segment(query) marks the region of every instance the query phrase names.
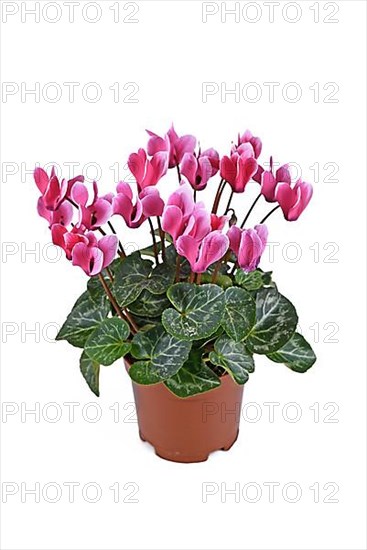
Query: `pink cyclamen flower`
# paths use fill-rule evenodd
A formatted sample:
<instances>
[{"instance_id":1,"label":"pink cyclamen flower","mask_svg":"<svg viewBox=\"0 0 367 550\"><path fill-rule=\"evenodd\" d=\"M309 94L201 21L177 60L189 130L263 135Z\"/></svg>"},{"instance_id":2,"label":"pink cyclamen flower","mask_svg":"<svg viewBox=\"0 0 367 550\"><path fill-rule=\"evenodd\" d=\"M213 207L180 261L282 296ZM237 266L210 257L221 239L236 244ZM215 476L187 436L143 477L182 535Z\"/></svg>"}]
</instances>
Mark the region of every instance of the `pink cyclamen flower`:
<instances>
[{"instance_id":1,"label":"pink cyclamen flower","mask_svg":"<svg viewBox=\"0 0 367 550\"><path fill-rule=\"evenodd\" d=\"M117 195L112 199L113 214L121 215L124 219L128 227L133 228L139 227L148 217L157 216L161 216L163 212L164 203L160 196L158 189L154 187L147 187L140 192L135 204L133 201L133 193L130 185L126 182L120 182L117 187Z\"/></svg>"},{"instance_id":2,"label":"pink cyclamen flower","mask_svg":"<svg viewBox=\"0 0 367 550\"><path fill-rule=\"evenodd\" d=\"M71 260L72 256L72 252L75 245L80 242L88 244L88 238L84 235L84 231L74 226L69 232L64 225L56 223L51 228L52 241L54 245L56 245L63 249L65 253L68 260Z\"/></svg>"},{"instance_id":3,"label":"pink cyclamen flower","mask_svg":"<svg viewBox=\"0 0 367 550\"><path fill-rule=\"evenodd\" d=\"M196 273L202 273L206 271L208 267L222 258L227 252L229 245L229 238L219 231L212 231L199 243L194 237L187 235L183 235L178 238L176 242L176 249L178 253L189 261L192 271Z\"/></svg>"},{"instance_id":4,"label":"pink cyclamen flower","mask_svg":"<svg viewBox=\"0 0 367 550\"><path fill-rule=\"evenodd\" d=\"M241 229L235 225L231 227L227 234L230 241L230 248L236 255L239 266L245 271L248 272L255 270L259 263L266 246L268 234L267 228L263 223L262 225L258 225L253 229Z\"/></svg>"},{"instance_id":5,"label":"pink cyclamen flower","mask_svg":"<svg viewBox=\"0 0 367 550\"><path fill-rule=\"evenodd\" d=\"M291 177L289 169L287 163L276 170L275 176L273 173L273 160L270 156L270 170L263 170L260 177L261 192L267 202L276 202L275 191L277 184L281 182L286 183L289 187L291 184Z\"/></svg>"},{"instance_id":6,"label":"pink cyclamen flower","mask_svg":"<svg viewBox=\"0 0 367 550\"><path fill-rule=\"evenodd\" d=\"M144 149L140 148L137 153L134 153L129 156L128 163L129 168L136 180L139 191L147 187L156 185L163 176L167 173L168 165L168 151L159 151L154 154L151 159L147 159L147 154Z\"/></svg>"},{"instance_id":7,"label":"pink cyclamen flower","mask_svg":"<svg viewBox=\"0 0 367 550\"><path fill-rule=\"evenodd\" d=\"M169 197L162 215L162 229L169 234L170 234L174 241L182 234L190 217L194 213L195 205L192 189L188 183L182 185L173 193Z\"/></svg>"},{"instance_id":8,"label":"pink cyclamen flower","mask_svg":"<svg viewBox=\"0 0 367 550\"><path fill-rule=\"evenodd\" d=\"M37 206L37 210L39 215L47 220L50 228L55 224L60 224L64 226L69 225L72 220L73 216L73 208L71 204L67 202L63 202L59 205L57 209L53 211L47 209L44 203L42 195L38 200Z\"/></svg>"},{"instance_id":9,"label":"pink cyclamen flower","mask_svg":"<svg viewBox=\"0 0 367 550\"><path fill-rule=\"evenodd\" d=\"M180 166L180 171L183 176L185 176L193 188L197 190L201 190L205 188L210 178L214 176L218 172L219 166L219 154L213 149L209 149L197 155L194 153L184 153Z\"/></svg>"},{"instance_id":10,"label":"pink cyclamen flower","mask_svg":"<svg viewBox=\"0 0 367 550\"><path fill-rule=\"evenodd\" d=\"M207 211L203 202L199 202L194 205L194 209L191 215L188 219L184 231L181 233L184 235L188 235L194 238L196 241L201 242L206 235L211 232L211 217L209 212Z\"/></svg>"},{"instance_id":11,"label":"pink cyclamen flower","mask_svg":"<svg viewBox=\"0 0 367 550\"><path fill-rule=\"evenodd\" d=\"M100 273L104 269L110 265L115 258L118 246L118 239L116 235L108 235L103 237L98 241L94 233L90 232L86 234L87 242L78 242L73 246L71 256L73 265L81 267L88 276L94 276Z\"/></svg>"},{"instance_id":12,"label":"pink cyclamen flower","mask_svg":"<svg viewBox=\"0 0 367 550\"><path fill-rule=\"evenodd\" d=\"M76 181L83 182L85 177L81 176L78 176L69 182L64 179L60 182L55 172L55 167L52 168L50 176L41 168L39 167L34 170L34 176L35 182L42 195L44 207L48 210L53 211L57 209L60 204L64 201L67 195L70 184Z\"/></svg>"},{"instance_id":13,"label":"pink cyclamen flower","mask_svg":"<svg viewBox=\"0 0 367 550\"><path fill-rule=\"evenodd\" d=\"M241 193L244 191L247 184L256 173L258 168L257 162L254 156L254 151L252 145L249 143L243 143L237 151L232 153L230 157L225 156L221 159L220 166L220 173L222 178L230 184L234 192Z\"/></svg>"},{"instance_id":14,"label":"pink cyclamen flower","mask_svg":"<svg viewBox=\"0 0 367 550\"><path fill-rule=\"evenodd\" d=\"M161 137L150 131L147 131L150 137L147 147L148 154L151 155L164 151L169 153L169 168L172 168L180 164L185 153L193 154L196 146L196 138L191 135L178 136L172 124L170 129L167 133L164 138Z\"/></svg>"},{"instance_id":15,"label":"pink cyclamen flower","mask_svg":"<svg viewBox=\"0 0 367 550\"><path fill-rule=\"evenodd\" d=\"M293 188L287 183L282 182L278 183L275 192L275 199L279 204L283 212L285 219L289 221L296 221L309 203L312 197L313 192L313 188L311 184L304 182L300 179L299 179Z\"/></svg>"},{"instance_id":16,"label":"pink cyclamen flower","mask_svg":"<svg viewBox=\"0 0 367 550\"><path fill-rule=\"evenodd\" d=\"M254 156L256 159L260 156L262 148L262 143L260 139L260 138L253 136L253 134L248 130L246 130L242 135L238 134L238 141L237 146L232 147L232 153L236 151L240 152L241 147L242 145L247 143L251 144L252 147L254 152Z\"/></svg>"},{"instance_id":17,"label":"pink cyclamen flower","mask_svg":"<svg viewBox=\"0 0 367 550\"><path fill-rule=\"evenodd\" d=\"M111 195L107 195L104 197L98 197L98 187L95 181L93 183L93 197L90 203L88 205L89 197L89 193L87 187L83 184L78 182L73 185L70 192L71 198L79 207L79 216L78 227L84 226L86 229L91 230L98 228L107 222L110 218L112 214L112 200Z\"/></svg>"}]
</instances>

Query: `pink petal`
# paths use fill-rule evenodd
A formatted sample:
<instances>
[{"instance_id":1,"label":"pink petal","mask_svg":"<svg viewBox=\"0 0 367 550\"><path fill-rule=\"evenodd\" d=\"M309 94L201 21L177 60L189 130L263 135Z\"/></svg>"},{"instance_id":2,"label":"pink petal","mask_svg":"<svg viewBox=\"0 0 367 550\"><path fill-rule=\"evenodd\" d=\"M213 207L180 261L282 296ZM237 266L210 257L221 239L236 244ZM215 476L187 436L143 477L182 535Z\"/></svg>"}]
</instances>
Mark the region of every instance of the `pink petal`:
<instances>
[{"instance_id":1,"label":"pink petal","mask_svg":"<svg viewBox=\"0 0 367 550\"><path fill-rule=\"evenodd\" d=\"M193 271L197 273L202 273L206 271L208 267L223 257L227 252L229 245L229 238L219 231L213 231L205 237L200 246L198 259L194 266Z\"/></svg>"},{"instance_id":2,"label":"pink petal","mask_svg":"<svg viewBox=\"0 0 367 550\"><path fill-rule=\"evenodd\" d=\"M147 149L148 155L152 156L156 154L157 152L162 151L169 151L169 142L170 141L165 138L163 138L152 132L148 130L146 130L151 139L148 140Z\"/></svg>"},{"instance_id":3,"label":"pink petal","mask_svg":"<svg viewBox=\"0 0 367 550\"><path fill-rule=\"evenodd\" d=\"M197 257L199 249L199 242L192 237L188 235L184 235L179 237L176 242L175 245L178 254L186 258L189 262L192 270L194 270Z\"/></svg>"},{"instance_id":4,"label":"pink petal","mask_svg":"<svg viewBox=\"0 0 367 550\"><path fill-rule=\"evenodd\" d=\"M89 207L92 210L94 219L93 222L93 227L103 226L109 220L112 215L112 205L107 201L101 198L95 202L93 206Z\"/></svg>"},{"instance_id":5,"label":"pink petal","mask_svg":"<svg viewBox=\"0 0 367 550\"><path fill-rule=\"evenodd\" d=\"M139 185L142 182L144 178L146 167L146 156L144 151L140 149L138 153L134 153L129 156L128 162L128 166L131 172Z\"/></svg>"},{"instance_id":6,"label":"pink petal","mask_svg":"<svg viewBox=\"0 0 367 550\"><path fill-rule=\"evenodd\" d=\"M238 255L238 253L241 241L242 234L242 230L238 227L234 225L228 230L230 231L226 232L230 242L230 247L233 252L237 255Z\"/></svg>"},{"instance_id":7,"label":"pink petal","mask_svg":"<svg viewBox=\"0 0 367 550\"><path fill-rule=\"evenodd\" d=\"M260 225L256 225L255 228L254 228L258 235L262 243L263 251L265 248L267 243L268 235L268 229L266 225L264 224L258 224Z\"/></svg>"},{"instance_id":8,"label":"pink petal","mask_svg":"<svg viewBox=\"0 0 367 550\"><path fill-rule=\"evenodd\" d=\"M60 197L60 186L58 178L54 175L50 180L47 188L45 192L43 197L45 206L47 209L52 211L56 209L59 203Z\"/></svg>"},{"instance_id":9,"label":"pink petal","mask_svg":"<svg viewBox=\"0 0 367 550\"><path fill-rule=\"evenodd\" d=\"M177 206L181 211L185 223L194 210L195 206L195 202L193 197L193 193L192 189L189 184L182 184L175 192L171 194L167 201L167 205L173 205Z\"/></svg>"},{"instance_id":10,"label":"pink petal","mask_svg":"<svg viewBox=\"0 0 367 550\"><path fill-rule=\"evenodd\" d=\"M76 182L73 186L71 190L71 198L76 204L86 206L86 205L88 201L89 195L87 187L82 183Z\"/></svg>"},{"instance_id":11,"label":"pink petal","mask_svg":"<svg viewBox=\"0 0 367 550\"><path fill-rule=\"evenodd\" d=\"M279 182L284 182L289 184L290 186L291 182L291 177L290 172L288 168L288 164L281 166L276 172L276 181Z\"/></svg>"},{"instance_id":12,"label":"pink petal","mask_svg":"<svg viewBox=\"0 0 367 550\"><path fill-rule=\"evenodd\" d=\"M118 246L118 239L116 235L108 235L101 238L98 243L98 247L103 253L103 269L112 263L116 255Z\"/></svg>"},{"instance_id":13,"label":"pink petal","mask_svg":"<svg viewBox=\"0 0 367 550\"><path fill-rule=\"evenodd\" d=\"M261 192L262 194L265 198L267 202L274 202L275 200L275 196L276 180L274 176L271 171L265 171L262 173L261 182Z\"/></svg>"},{"instance_id":14,"label":"pink petal","mask_svg":"<svg viewBox=\"0 0 367 550\"><path fill-rule=\"evenodd\" d=\"M229 183L232 187L235 185L237 173L237 163L233 160L227 156L225 156L221 159L220 166L220 173L221 177ZM237 161L237 157L236 160Z\"/></svg>"},{"instance_id":15,"label":"pink petal","mask_svg":"<svg viewBox=\"0 0 367 550\"><path fill-rule=\"evenodd\" d=\"M118 193L113 199L112 204L112 213L116 215L121 215L124 219L127 224L130 222L132 214L133 208L133 203L129 197L122 193Z\"/></svg>"},{"instance_id":16,"label":"pink petal","mask_svg":"<svg viewBox=\"0 0 367 550\"><path fill-rule=\"evenodd\" d=\"M196 158L194 154L190 153L184 153L180 167L181 174L187 178L189 182L193 185L196 180L196 174L198 167L198 163Z\"/></svg>"},{"instance_id":17,"label":"pink petal","mask_svg":"<svg viewBox=\"0 0 367 550\"><path fill-rule=\"evenodd\" d=\"M288 215L291 209L297 201L297 191L291 188L288 183L281 182L277 184L275 191L275 198L281 207L281 208L286 219L289 220Z\"/></svg>"},{"instance_id":18,"label":"pink petal","mask_svg":"<svg viewBox=\"0 0 367 550\"><path fill-rule=\"evenodd\" d=\"M185 135L176 140L175 145L175 153L177 162L180 163L185 153L193 153L195 149L196 145L196 138L191 135Z\"/></svg>"},{"instance_id":19,"label":"pink petal","mask_svg":"<svg viewBox=\"0 0 367 550\"><path fill-rule=\"evenodd\" d=\"M182 234L184 221L182 211L178 206L174 205L169 205L165 207L162 217L162 229L166 232L171 235L174 241Z\"/></svg>"},{"instance_id":20,"label":"pink petal","mask_svg":"<svg viewBox=\"0 0 367 550\"><path fill-rule=\"evenodd\" d=\"M164 202L161 198L157 189L152 187L148 187L140 193L139 198L142 204L142 209L145 217L160 216L162 215L164 207Z\"/></svg>"},{"instance_id":21,"label":"pink petal","mask_svg":"<svg viewBox=\"0 0 367 550\"><path fill-rule=\"evenodd\" d=\"M50 223L52 219L52 212L46 208L42 195L38 200L37 205L37 211L40 216L44 218Z\"/></svg>"},{"instance_id":22,"label":"pink petal","mask_svg":"<svg viewBox=\"0 0 367 550\"><path fill-rule=\"evenodd\" d=\"M117 188L116 188L118 193L121 193L125 195L128 199L132 200L133 198L133 193L130 184L126 182L122 181L118 183Z\"/></svg>"},{"instance_id":23,"label":"pink petal","mask_svg":"<svg viewBox=\"0 0 367 550\"><path fill-rule=\"evenodd\" d=\"M212 176L213 171L211 163L208 157L201 156L199 159L199 167L198 172L194 186L197 190L201 190L205 188L209 180Z\"/></svg>"},{"instance_id":24,"label":"pink petal","mask_svg":"<svg viewBox=\"0 0 367 550\"><path fill-rule=\"evenodd\" d=\"M51 233L52 239L53 244L60 247L65 250L66 247L64 237L65 233L67 233L67 229L62 225L60 224L54 224L51 229Z\"/></svg>"},{"instance_id":25,"label":"pink petal","mask_svg":"<svg viewBox=\"0 0 367 550\"><path fill-rule=\"evenodd\" d=\"M38 188L43 195L46 190L49 182L49 178L46 172L42 168L38 167L34 170L34 179L36 184Z\"/></svg>"}]
</instances>

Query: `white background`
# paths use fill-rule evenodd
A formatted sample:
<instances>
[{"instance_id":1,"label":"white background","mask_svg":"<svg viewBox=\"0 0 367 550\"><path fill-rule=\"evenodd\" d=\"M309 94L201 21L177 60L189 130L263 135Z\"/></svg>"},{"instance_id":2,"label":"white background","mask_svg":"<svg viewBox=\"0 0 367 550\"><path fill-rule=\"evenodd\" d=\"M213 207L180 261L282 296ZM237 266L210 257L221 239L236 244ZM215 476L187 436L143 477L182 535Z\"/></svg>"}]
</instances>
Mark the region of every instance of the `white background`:
<instances>
[{"instance_id":1,"label":"white background","mask_svg":"<svg viewBox=\"0 0 367 550\"><path fill-rule=\"evenodd\" d=\"M274 22L269 22L269 8L261 1L237 21L219 11L203 22L201 1L138 1L137 23L122 22L134 8L120 2L119 20L114 23L113 1L98 2L99 14L92 5L82 17L83 0L75 8L75 21L70 24L68 8L61 1L39 17L21 11L34 7L35 2L2 2L2 78L15 92L2 98L2 286L3 332L2 399L15 414L2 417L2 482L18 484L20 490L3 504L1 536L3 549L290 549L365 549L365 295L365 54L365 2L301 2L275 7ZM245 403L257 403L244 411L239 440L229 453L216 452L205 464L181 465L161 460L138 437L136 421L128 421L133 399L130 383L121 361L101 372L100 422L88 422L97 409L82 410L87 403L96 402L78 371L79 350L64 343L52 343L56 324L60 325L86 284L86 276L62 258L54 263L47 223L36 215L37 192L31 173L35 164L59 163L65 177L70 177L66 163L79 162L75 175L88 163L100 164L102 191L113 190L117 177L109 167L119 162L121 179L128 154L146 143L145 127L163 135L173 120L179 133L195 133L204 147L214 146L224 155L238 132L249 128L263 139L263 162L272 154L277 162L298 162L305 180L315 182L315 162L320 168L311 205L297 223L289 224L277 213L269 223L270 241L277 244L273 260L267 251L260 266L272 270L280 289L297 305L301 330L314 347L319 361L305 376L260 358L244 393ZM254 82L263 95L251 103L255 87L242 97L213 95L202 101L203 81L228 89ZM51 503L52 491L37 503L31 494L21 501L21 482L28 488L52 482L63 489L59 502ZM98 503L86 502L81 493L84 484L97 483L103 493ZM95 104L82 96L81 89L94 81L103 93ZM281 93L287 83L296 82L303 95L295 103ZM122 242L148 244L144 228L139 234L123 231ZM303 491L297 502L289 502L294 493L282 497L282 488L292 481ZM254 182L236 204L243 213L257 190ZM236 484L241 491L247 483L254 483L246 498L224 494ZM21 409L34 407L37 402L44 412L37 423L34 415L21 416ZM202 502L202 483L215 483L219 491ZM174 172L160 185L165 195L177 186ZM47 403L56 402L63 415L58 422L49 421L56 409L42 409ZM129 81L137 84L136 104L126 102ZM138 484L137 503L121 502L132 491L129 482ZM40 99L20 93L40 83ZM71 504L65 482L79 482ZM63 95L55 103L49 83L56 82ZM77 403L74 422L69 421L66 402ZM79 82L72 103L65 82ZM118 482L121 488L120 503L115 503L111 486ZM265 82L279 82L272 102ZM276 482L274 502L270 502L266 482ZM299 422L288 421L298 410L286 407L289 402L298 403ZM121 90L118 103L109 87L118 82ZM271 423L268 402L279 403ZM320 486L320 502L316 502L310 486ZM252 222L257 223L269 205L257 210ZM327 162L338 168L330 183ZM120 404L118 423L109 407ZM333 502L326 497L337 484ZM258 501L253 503L255 488L261 491ZM213 183L205 196L214 196ZM25 332L36 327L36 336Z\"/></svg>"}]
</instances>

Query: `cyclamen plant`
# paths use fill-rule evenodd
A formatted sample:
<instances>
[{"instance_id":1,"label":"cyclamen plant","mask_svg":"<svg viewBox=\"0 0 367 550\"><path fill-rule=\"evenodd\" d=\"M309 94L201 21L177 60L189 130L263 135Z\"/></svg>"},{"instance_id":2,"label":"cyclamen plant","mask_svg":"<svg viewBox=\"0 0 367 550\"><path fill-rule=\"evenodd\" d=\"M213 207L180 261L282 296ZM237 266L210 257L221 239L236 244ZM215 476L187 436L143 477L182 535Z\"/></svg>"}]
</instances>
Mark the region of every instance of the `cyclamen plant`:
<instances>
[{"instance_id":1,"label":"cyclamen plant","mask_svg":"<svg viewBox=\"0 0 367 550\"><path fill-rule=\"evenodd\" d=\"M53 243L63 249L68 260L82 269L89 278L86 291L79 297L58 334L56 340L66 340L72 345L83 349L80 361L80 369L91 390L98 396L100 365L109 365L126 355L130 365L129 374L134 382L147 385L161 383L179 397L187 397L213 389L221 384L221 377L228 374L239 384L244 384L254 370L253 354L261 354L298 372L306 372L314 363L316 358L309 344L296 330L298 319L294 306L277 289L270 272L263 272L258 266L267 243L268 231L264 221L279 208L287 221L296 221L311 200L313 186L300 180L292 185L288 165L283 165L274 173L272 157L268 171L258 163L263 143L248 131L238 137L229 154L222 157L212 148L202 151L193 135L178 136L173 126L163 138L149 131L148 147L130 155L127 163L136 183L135 190L128 182L120 181L115 192L100 197L96 181L91 195L82 175L68 181L59 179L53 168L49 176L42 168L35 168L34 179L42 195L38 201L38 212L49 224ZM127 255L111 222L113 216L121 216L129 229L148 224L153 245ZM259 184L259 194L242 221L231 205L234 194L243 193L251 179ZM156 186L171 168L177 171L179 185L165 203ZM276 205L258 225L248 229L247 221L261 197ZM219 171L220 180L211 212L197 197ZM230 186L230 199L219 215L224 190Z\"/></svg>"}]
</instances>

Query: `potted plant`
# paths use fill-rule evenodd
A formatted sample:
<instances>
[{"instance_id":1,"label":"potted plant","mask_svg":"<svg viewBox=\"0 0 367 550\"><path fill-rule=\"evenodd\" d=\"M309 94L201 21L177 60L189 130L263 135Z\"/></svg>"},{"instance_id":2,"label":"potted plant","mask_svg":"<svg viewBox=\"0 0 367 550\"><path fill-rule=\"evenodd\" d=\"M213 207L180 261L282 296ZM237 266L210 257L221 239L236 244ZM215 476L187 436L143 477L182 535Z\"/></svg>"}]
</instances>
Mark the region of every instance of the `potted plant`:
<instances>
[{"instance_id":1,"label":"potted plant","mask_svg":"<svg viewBox=\"0 0 367 550\"><path fill-rule=\"evenodd\" d=\"M230 154L221 158L215 149L197 149L195 136L179 136L172 127L163 138L149 131L148 147L130 155L128 165L136 183L119 182L115 193L100 196L96 181L91 192L81 175L69 181L59 179L53 168L49 176L42 168L36 168L34 175L41 196L38 201L38 213L49 222L53 243L61 247L72 264L81 268L89 278L86 289L77 300L57 336L57 340L67 340L71 345L81 348L80 369L91 390L98 396L100 365L108 366L123 357L133 385L141 439L151 442L159 456L179 462L205 461L211 451L229 448L237 438L243 387L254 370L254 354L260 354L297 372L306 372L317 360L310 346L296 330L298 319L294 306L278 289L269 272L262 271L258 266L267 242L268 231L265 222L277 209L281 210L286 220L296 221L311 199L312 185L299 180L293 185L287 164L274 171L272 158L266 170L258 161L262 146L260 139L246 131L231 148ZM121 217L128 228L148 227L153 244L127 255L111 221L112 217ZM259 194L245 216L231 204L235 194L243 193L251 179L258 183ZM276 206L253 228L248 228L248 221L261 197ZM212 207L208 209L200 199L200 194L219 172L219 184ZM170 169L177 171L178 181L163 200L157 185ZM223 208L223 198L228 191L229 195Z\"/></svg>"}]
</instances>

